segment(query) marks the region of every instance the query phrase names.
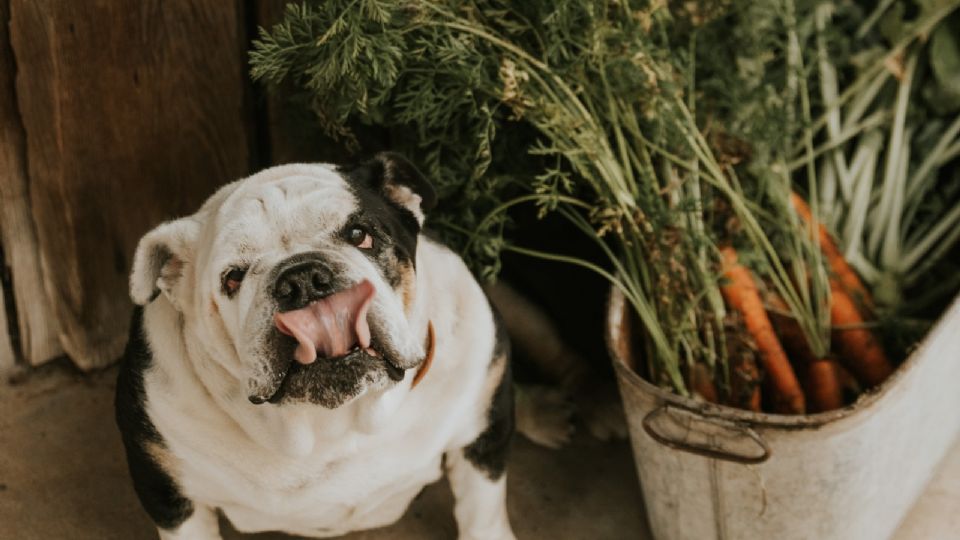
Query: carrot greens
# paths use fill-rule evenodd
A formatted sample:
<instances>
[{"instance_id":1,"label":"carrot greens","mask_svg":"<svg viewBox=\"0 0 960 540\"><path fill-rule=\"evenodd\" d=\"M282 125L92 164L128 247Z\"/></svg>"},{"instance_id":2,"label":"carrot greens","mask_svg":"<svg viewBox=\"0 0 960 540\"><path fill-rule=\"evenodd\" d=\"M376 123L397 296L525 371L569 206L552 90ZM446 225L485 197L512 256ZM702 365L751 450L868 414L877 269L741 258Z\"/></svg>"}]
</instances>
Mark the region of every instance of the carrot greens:
<instances>
[{"instance_id":1,"label":"carrot greens","mask_svg":"<svg viewBox=\"0 0 960 540\"><path fill-rule=\"evenodd\" d=\"M893 275L897 292L916 283L952 249L960 230L954 183L941 181L960 152L960 124L954 116L923 128L914 116L921 91L955 98L958 54L943 62L925 52L929 47L956 52L958 32L944 30L958 1L923 0L918 14L899 24L890 17L913 5L907 1L884 2L874 10L853 2L709 0L682 3L624 0L330 0L290 4L281 23L262 31L250 56L254 78L298 89L327 134L362 152L364 125L388 131L392 147L408 154L437 185L442 206L429 220L482 278L495 278L503 251L579 265L601 274L623 293L642 323L649 379L678 393L755 409L755 389L761 381L730 359L755 352L745 330L737 310L729 310L721 253L735 251L756 280L758 294L779 299L816 359L828 358L831 347L831 276L818 232L821 223L837 236L847 258L872 287ZM589 260L511 242L510 208L527 204L565 219L600 248L603 260ZM810 219L800 219L790 201L796 191L809 193ZM929 194L947 191L953 201L933 206ZM689 384L706 373L713 384ZM775 363L785 377L791 365ZM943 84L919 86L932 77Z\"/></svg>"}]
</instances>

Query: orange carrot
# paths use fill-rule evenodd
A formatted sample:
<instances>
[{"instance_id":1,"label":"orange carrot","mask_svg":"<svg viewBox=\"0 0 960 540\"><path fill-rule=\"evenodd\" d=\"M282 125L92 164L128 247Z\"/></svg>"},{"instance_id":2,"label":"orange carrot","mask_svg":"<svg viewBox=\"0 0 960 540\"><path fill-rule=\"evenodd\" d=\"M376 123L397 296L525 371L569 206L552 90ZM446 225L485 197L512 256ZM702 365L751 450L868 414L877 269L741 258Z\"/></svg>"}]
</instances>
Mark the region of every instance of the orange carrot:
<instances>
[{"instance_id":1,"label":"orange carrot","mask_svg":"<svg viewBox=\"0 0 960 540\"><path fill-rule=\"evenodd\" d=\"M831 323L835 328L833 334L834 346L847 366L866 387L874 386L882 382L894 369L872 332L862 327L864 320L863 313L869 314L873 308L872 299L855 272L849 265L821 223L818 233L821 250L827 258L832 274L830 279L831 293ZM799 216L809 224L812 220L812 215L805 201L795 193L791 193L791 201Z\"/></svg>"},{"instance_id":2,"label":"orange carrot","mask_svg":"<svg viewBox=\"0 0 960 540\"><path fill-rule=\"evenodd\" d=\"M883 382L894 370L883 349L872 332L863 326L864 320L857 309L855 302L837 282L831 282L831 303L830 310L834 347L847 367L861 383L868 387L875 386Z\"/></svg>"},{"instance_id":3,"label":"orange carrot","mask_svg":"<svg viewBox=\"0 0 960 540\"><path fill-rule=\"evenodd\" d=\"M707 365L702 363L696 363L691 366L689 375L690 385L696 395L709 402L714 403L718 403L718 393Z\"/></svg>"},{"instance_id":4,"label":"orange carrot","mask_svg":"<svg viewBox=\"0 0 960 540\"><path fill-rule=\"evenodd\" d=\"M721 249L724 263L724 276L730 281L721 287L721 292L728 305L742 315L745 327L754 340L763 366L774 392L773 398L774 410L778 412L802 414L805 409L805 400L795 373L775 333L766 312L754 279L748 269L738 263L736 250L729 246Z\"/></svg>"},{"instance_id":5,"label":"orange carrot","mask_svg":"<svg viewBox=\"0 0 960 540\"><path fill-rule=\"evenodd\" d=\"M855 270L849 265L838 247L822 222L818 226L818 239L822 253L826 256L833 278L839 281L845 291L852 295L862 308L868 313L873 310L873 302L871 296L863 284ZM804 199L795 193L791 193L791 202L797 213L805 223L810 224L813 220L811 211Z\"/></svg>"},{"instance_id":6,"label":"orange carrot","mask_svg":"<svg viewBox=\"0 0 960 540\"><path fill-rule=\"evenodd\" d=\"M843 390L839 380L838 365L829 359L815 359L806 363L805 376L806 393L811 412L822 412L840 408L844 405Z\"/></svg>"},{"instance_id":7,"label":"orange carrot","mask_svg":"<svg viewBox=\"0 0 960 540\"><path fill-rule=\"evenodd\" d=\"M789 308L780 296L773 294L766 299L771 308L771 319L786 349L799 366L804 375L802 379L805 394L810 412L822 412L843 407L843 388L840 381L836 363L829 359L816 357L810 348L806 338L795 318L789 314Z\"/></svg>"},{"instance_id":8,"label":"orange carrot","mask_svg":"<svg viewBox=\"0 0 960 540\"><path fill-rule=\"evenodd\" d=\"M794 317L785 301L778 295L773 293L765 296L765 301L769 308L769 315L772 323L784 347L791 357L803 362L812 361L815 357L809 346L807 339L795 317Z\"/></svg>"}]
</instances>

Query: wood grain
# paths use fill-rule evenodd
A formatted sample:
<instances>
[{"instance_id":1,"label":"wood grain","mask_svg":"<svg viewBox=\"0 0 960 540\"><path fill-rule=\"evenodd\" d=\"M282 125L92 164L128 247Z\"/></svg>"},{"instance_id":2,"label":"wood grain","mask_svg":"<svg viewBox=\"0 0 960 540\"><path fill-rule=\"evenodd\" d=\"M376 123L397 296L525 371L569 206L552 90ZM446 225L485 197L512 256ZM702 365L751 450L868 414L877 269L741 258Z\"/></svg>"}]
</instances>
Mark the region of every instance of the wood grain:
<instances>
[{"instance_id":1,"label":"wood grain","mask_svg":"<svg viewBox=\"0 0 960 540\"><path fill-rule=\"evenodd\" d=\"M35 224L31 212L26 171L24 134L17 106L14 85L15 68L6 22L9 17L9 6L6 0L0 0L0 243L4 248L4 257L12 276L12 294L16 311L16 324L22 357L31 364L37 365L63 354L59 339L59 326L43 284ZM5 321L0 327L0 341L5 340L9 344L8 327Z\"/></svg>"},{"instance_id":2,"label":"wood grain","mask_svg":"<svg viewBox=\"0 0 960 540\"><path fill-rule=\"evenodd\" d=\"M246 98L247 86L243 13L240 1L184 0L125 2L64 2L52 0L11 0L11 40L18 68L17 95L26 136L31 205L36 219L44 281L63 329L61 345L79 367L90 370L115 360L122 350L131 306L127 293L127 278L132 254L141 235L159 222L194 211L216 187L249 171L251 112Z\"/></svg>"},{"instance_id":3,"label":"wood grain","mask_svg":"<svg viewBox=\"0 0 960 540\"><path fill-rule=\"evenodd\" d=\"M6 312L3 308L5 300L4 288L0 286L0 375L10 372L14 368L15 362L15 356L10 337L7 332L8 322ZM0 384L4 384L1 380Z\"/></svg>"}]
</instances>

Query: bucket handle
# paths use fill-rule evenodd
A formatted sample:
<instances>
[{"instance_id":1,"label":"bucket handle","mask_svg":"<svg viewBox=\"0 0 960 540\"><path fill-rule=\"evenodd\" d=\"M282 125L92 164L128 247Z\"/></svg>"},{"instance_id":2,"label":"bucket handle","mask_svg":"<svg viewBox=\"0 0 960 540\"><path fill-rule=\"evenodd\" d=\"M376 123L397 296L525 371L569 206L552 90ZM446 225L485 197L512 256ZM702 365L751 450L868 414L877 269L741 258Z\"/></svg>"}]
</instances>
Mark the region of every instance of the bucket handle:
<instances>
[{"instance_id":1,"label":"bucket handle","mask_svg":"<svg viewBox=\"0 0 960 540\"><path fill-rule=\"evenodd\" d=\"M658 417L668 413L671 408L697 414L701 420L707 421L709 419L701 415L695 410L669 403L664 403L643 417L642 426L645 432L653 439L659 443L674 449L710 458L744 464L758 464L766 461L770 457L771 453L769 446L758 433L749 427L739 423L723 421L723 427L734 430L754 441L762 451L759 455L745 455L724 450L705 444L695 443L670 437L657 431L652 422Z\"/></svg>"}]
</instances>

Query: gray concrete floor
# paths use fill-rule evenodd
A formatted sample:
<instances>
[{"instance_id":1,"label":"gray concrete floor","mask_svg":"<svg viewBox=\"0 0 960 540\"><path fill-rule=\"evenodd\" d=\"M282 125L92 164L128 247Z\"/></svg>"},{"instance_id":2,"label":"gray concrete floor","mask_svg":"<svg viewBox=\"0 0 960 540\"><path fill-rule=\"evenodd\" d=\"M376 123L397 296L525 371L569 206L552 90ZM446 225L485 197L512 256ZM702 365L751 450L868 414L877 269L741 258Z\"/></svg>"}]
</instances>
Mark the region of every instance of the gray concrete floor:
<instances>
[{"instance_id":1,"label":"gray concrete floor","mask_svg":"<svg viewBox=\"0 0 960 540\"><path fill-rule=\"evenodd\" d=\"M13 386L0 381L0 540L67 539L117 539L130 540L156 538L155 532L136 500L128 478L120 440L113 421L113 392L116 369L83 376L61 365L37 369ZM559 451L545 450L519 438L511 458L508 503L514 529L520 539L648 539L640 494L627 442L602 443L580 436L571 446ZM960 539L960 445L956 446L945 461L935 479L902 525L894 540ZM440 482L424 490L401 521L388 528L349 535L347 539L450 539L455 537L451 495L447 484ZM245 537L234 532L224 523L225 539L277 540L288 537L270 534Z\"/></svg>"}]
</instances>

